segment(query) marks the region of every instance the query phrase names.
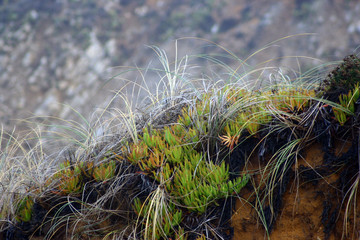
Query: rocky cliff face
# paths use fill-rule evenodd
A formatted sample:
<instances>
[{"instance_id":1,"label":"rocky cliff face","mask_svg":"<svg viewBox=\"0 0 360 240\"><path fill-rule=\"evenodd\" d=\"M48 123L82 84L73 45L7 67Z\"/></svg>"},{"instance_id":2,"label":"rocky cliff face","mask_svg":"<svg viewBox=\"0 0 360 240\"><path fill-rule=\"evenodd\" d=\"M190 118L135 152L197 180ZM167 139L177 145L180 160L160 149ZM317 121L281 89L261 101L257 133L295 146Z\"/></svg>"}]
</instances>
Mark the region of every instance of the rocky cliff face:
<instances>
[{"instance_id":1,"label":"rocky cliff face","mask_svg":"<svg viewBox=\"0 0 360 240\"><path fill-rule=\"evenodd\" d=\"M146 66L154 57L154 53L145 45L156 45L168 51L170 60L174 57L174 40L183 37L191 37L202 38L213 41L228 49L241 58L245 59L252 53L273 41L293 34L314 33L313 35L301 35L280 41L273 46L251 58L248 63L257 64L269 59L274 59L273 63L277 66L284 65L297 68L297 62L292 58L281 58L285 56L308 56L326 61L342 59L346 55L355 51L360 41L360 3L356 1L342 1L338 0L326 1L291 1L263 0L255 1L243 0L239 1L207 0L200 1L126 0L61 0L57 1L25 0L1 0L0 8L0 121L9 132L16 124L21 129L24 124L13 120L38 115L58 116L65 119L72 118L76 115L67 105L71 106L87 118L93 112L95 107L104 107L112 95L109 90L119 89L123 83L117 80L107 81L110 77L122 71L114 66L127 65ZM181 54L187 54L195 49L203 53L215 50L196 46L206 46L207 42L193 39L179 41ZM311 61L307 64L320 64L315 61ZM136 79L130 74L129 79Z\"/></svg>"}]
</instances>

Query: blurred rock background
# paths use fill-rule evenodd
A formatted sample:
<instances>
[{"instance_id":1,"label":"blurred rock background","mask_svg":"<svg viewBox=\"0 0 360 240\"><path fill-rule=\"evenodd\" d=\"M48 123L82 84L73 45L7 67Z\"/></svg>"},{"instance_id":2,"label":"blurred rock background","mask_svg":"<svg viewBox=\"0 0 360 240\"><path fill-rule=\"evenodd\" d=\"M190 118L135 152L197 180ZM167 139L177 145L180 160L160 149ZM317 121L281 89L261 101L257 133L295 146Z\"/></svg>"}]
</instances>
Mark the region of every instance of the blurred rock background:
<instances>
[{"instance_id":1,"label":"blurred rock background","mask_svg":"<svg viewBox=\"0 0 360 240\"><path fill-rule=\"evenodd\" d=\"M96 107L104 107L114 94L109 91L121 88L124 83L116 79L108 81L110 77L123 71L116 66L137 66L144 67L156 57L153 51L146 45L155 45L167 51L170 59L174 59L176 38L193 37L192 39L179 40L179 53L183 55L194 52L206 54L220 49L203 47L209 43L194 38L201 38L213 41L230 50L240 58L245 59L250 55L275 40L295 34L301 34L278 42L271 47L250 58L248 63L254 65L273 58L273 65L299 68L293 58L283 56L306 56L324 61L340 60L346 55L356 52L360 42L360 2L355 0L297 0L293 1L279 0L193 0L172 1L155 0L0 0L0 121L6 131L12 131L15 125L18 132L27 124L16 120L39 115L44 115L76 120L77 116L68 105L88 119ZM306 64L318 64L322 61L311 61ZM154 76L149 77L148 81L157 81ZM311 35L300 35L303 33L315 33ZM132 74L128 73L127 78L132 79Z\"/></svg>"}]
</instances>

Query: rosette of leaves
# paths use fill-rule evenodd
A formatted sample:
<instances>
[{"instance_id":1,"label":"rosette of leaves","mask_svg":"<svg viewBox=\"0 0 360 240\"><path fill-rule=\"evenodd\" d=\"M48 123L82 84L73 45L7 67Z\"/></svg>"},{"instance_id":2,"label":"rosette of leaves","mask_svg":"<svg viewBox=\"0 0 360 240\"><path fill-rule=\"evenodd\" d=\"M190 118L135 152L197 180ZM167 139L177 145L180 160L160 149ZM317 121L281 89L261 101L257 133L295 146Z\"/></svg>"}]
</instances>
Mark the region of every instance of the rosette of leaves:
<instances>
[{"instance_id":1,"label":"rosette of leaves","mask_svg":"<svg viewBox=\"0 0 360 240\"><path fill-rule=\"evenodd\" d=\"M169 144L165 140L163 136L161 136L161 130L155 130L150 133L147 128L144 128L143 133L142 139L137 143L131 143L130 150L127 154L127 159L133 164L138 165L141 170L148 173L153 173L156 175L157 169L161 167L164 163L164 155L162 154L163 150L167 148Z\"/></svg>"},{"instance_id":2,"label":"rosette of leaves","mask_svg":"<svg viewBox=\"0 0 360 240\"><path fill-rule=\"evenodd\" d=\"M229 150L233 150L234 146L238 144L239 138L240 138L243 125L242 125L235 121L229 121L224 128L223 132L225 133L219 137L224 145L225 145L231 149Z\"/></svg>"},{"instance_id":3,"label":"rosette of leaves","mask_svg":"<svg viewBox=\"0 0 360 240\"><path fill-rule=\"evenodd\" d=\"M123 148L123 152L128 153L127 156L128 161L129 161L133 164L137 164L141 161L147 158L149 154L148 148L145 143L144 141L140 141L140 142L136 144L134 143L131 144L130 149L128 152L125 148Z\"/></svg>"},{"instance_id":4,"label":"rosette of leaves","mask_svg":"<svg viewBox=\"0 0 360 240\"><path fill-rule=\"evenodd\" d=\"M82 174L82 170L84 167L84 163L82 162L78 164L73 164L68 160L63 163L60 164L60 170L53 176L52 180L57 180L58 182L57 189L53 192L62 195L75 194L80 193L83 189Z\"/></svg>"},{"instance_id":5,"label":"rosette of leaves","mask_svg":"<svg viewBox=\"0 0 360 240\"><path fill-rule=\"evenodd\" d=\"M269 111L266 110L262 103L257 105L249 107L246 109L238 113L237 114L234 120L228 120L223 130L223 134L219 137L224 145L228 147L232 150L236 144L237 145L242 132L246 129L250 135L256 136L261 126L269 122L272 118Z\"/></svg>"},{"instance_id":6,"label":"rosette of leaves","mask_svg":"<svg viewBox=\"0 0 360 240\"><path fill-rule=\"evenodd\" d=\"M339 97L339 101L340 105L342 108L337 107L333 107L333 110L335 118L339 123L342 127L345 123L349 119L347 118L355 113L355 104L359 98L360 94L359 83L357 83L354 89L349 91L348 94L341 94Z\"/></svg>"},{"instance_id":7,"label":"rosette of leaves","mask_svg":"<svg viewBox=\"0 0 360 240\"><path fill-rule=\"evenodd\" d=\"M33 199L29 196L27 196L20 200L20 201L17 207L16 216L16 220L20 222L29 222L31 219L32 215L32 211L34 203Z\"/></svg>"},{"instance_id":8,"label":"rosette of leaves","mask_svg":"<svg viewBox=\"0 0 360 240\"><path fill-rule=\"evenodd\" d=\"M246 128L251 135L255 135L259 130L261 126L271 121L272 118L269 112L265 110L265 107L260 104L255 105L257 106L252 106L248 111L248 113L240 113L239 116L239 120L240 124L244 123Z\"/></svg>"},{"instance_id":9,"label":"rosette of leaves","mask_svg":"<svg viewBox=\"0 0 360 240\"><path fill-rule=\"evenodd\" d=\"M98 182L103 182L108 180L114 177L115 175L116 165L116 161L114 160L109 160L109 161L102 163L95 167L93 169L92 175L94 179Z\"/></svg>"},{"instance_id":10,"label":"rosette of leaves","mask_svg":"<svg viewBox=\"0 0 360 240\"><path fill-rule=\"evenodd\" d=\"M184 107L181 112L181 114L178 119L178 122L183 125L183 126L188 127L192 126L193 121L192 120L192 114L190 110L189 112L189 109Z\"/></svg>"}]
</instances>

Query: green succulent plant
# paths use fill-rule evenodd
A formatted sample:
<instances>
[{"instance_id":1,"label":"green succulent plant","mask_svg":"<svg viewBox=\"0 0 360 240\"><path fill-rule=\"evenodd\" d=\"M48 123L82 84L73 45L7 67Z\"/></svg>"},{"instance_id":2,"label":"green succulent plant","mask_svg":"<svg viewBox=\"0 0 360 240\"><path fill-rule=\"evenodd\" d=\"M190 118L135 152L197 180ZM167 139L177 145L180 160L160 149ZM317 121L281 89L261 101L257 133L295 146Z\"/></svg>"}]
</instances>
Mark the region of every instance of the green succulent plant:
<instances>
[{"instance_id":1,"label":"green succulent plant","mask_svg":"<svg viewBox=\"0 0 360 240\"><path fill-rule=\"evenodd\" d=\"M83 162L74 165L68 160L63 163L60 164L60 169L53 177L50 181L56 180L58 183L54 192L55 193L62 195L75 194L80 193L83 189L82 175L82 171L84 168L84 164Z\"/></svg>"},{"instance_id":2,"label":"green succulent plant","mask_svg":"<svg viewBox=\"0 0 360 240\"><path fill-rule=\"evenodd\" d=\"M219 165L217 165L211 162L207 163L203 160L201 154L196 154L189 160L184 160L184 163L178 168L174 177L173 186L171 190L171 194L177 197L180 204L186 207L189 211L201 214L205 213L210 203L217 205L217 199L225 198L238 192L248 183L248 176L239 177L232 181L229 178L229 171L224 162Z\"/></svg>"},{"instance_id":3,"label":"green succulent plant","mask_svg":"<svg viewBox=\"0 0 360 240\"><path fill-rule=\"evenodd\" d=\"M206 125L207 119L207 115L210 110L209 104L199 102L195 104L195 112L189 108L182 110L182 114L179 118L177 123L167 126L162 129L151 129L147 127L143 129L143 135L138 143L130 144L130 150L127 154L129 161L139 166L142 171L146 173L160 183L163 183L168 194L175 199L174 201L188 211L200 214L204 214L210 205L217 205L217 200L239 192L243 186L247 184L248 180L247 176L239 177L233 180L229 180L229 170L225 163L217 164L210 161L206 160L202 152L197 150L197 146L201 135L208 130L205 128L198 128L194 123L194 119L201 125ZM248 123L248 132L257 131L261 123L268 121L269 117L259 113L257 117L259 119L258 127L250 123L248 119L240 119L246 117L238 113L238 119L226 127L231 134L239 134L239 128ZM139 210L139 202L137 200L135 209ZM239 121L244 121L241 125ZM207 98L206 94L203 98ZM146 207L143 211L147 211Z\"/></svg>"},{"instance_id":4,"label":"green succulent plant","mask_svg":"<svg viewBox=\"0 0 360 240\"><path fill-rule=\"evenodd\" d=\"M97 182L101 182L106 181L114 177L115 175L116 165L116 161L114 160L109 160L111 161L104 162L93 168L93 172L92 175Z\"/></svg>"},{"instance_id":5,"label":"green succulent plant","mask_svg":"<svg viewBox=\"0 0 360 240\"><path fill-rule=\"evenodd\" d=\"M343 108L333 107L333 110L335 118L339 123L342 127L347 121L349 116L353 115L355 112L355 104L359 98L360 94L360 92L359 83L357 83L354 88L353 90L349 90L348 94L341 94L339 97L340 106Z\"/></svg>"},{"instance_id":6,"label":"green succulent plant","mask_svg":"<svg viewBox=\"0 0 360 240\"><path fill-rule=\"evenodd\" d=\"M17 207L16 216L16 220L20 222L28 222L31 220L32 214L32 209L34 204L34 200L29 196L26 196L20 201Z\"/></svg>"},{"instance_id":7,"label":"green succulent plant","mask_svg":"<svg viewBox=\"0 0 360 240\"><path fill-rule=\"evenodd\" d=\"M285 87L280 87L274 92L276 93L272 95L271 100L274 106L275 106L279 109L290 112L298 112L303 111L307 106L308 108L311 98L315 97L316 94L314 89L299 88L297 87L291 86L287 86Z\"/></svg>"},{"instance_id":8,"label":"green succulent plant","mask_svg":"<svg viewBox=\"0 0 360 240\"><path fill-rule=\"evenodd\" d=\"M147 146L144 141L140 141L138 144L132 143L130 149L130 153L127 157L128 161L129 161L134 164L138 164L141 160L146 159L149 155L148 147ZM128 151L124 150L122 151L126 152Z\"/></svg>"}]
</instances>

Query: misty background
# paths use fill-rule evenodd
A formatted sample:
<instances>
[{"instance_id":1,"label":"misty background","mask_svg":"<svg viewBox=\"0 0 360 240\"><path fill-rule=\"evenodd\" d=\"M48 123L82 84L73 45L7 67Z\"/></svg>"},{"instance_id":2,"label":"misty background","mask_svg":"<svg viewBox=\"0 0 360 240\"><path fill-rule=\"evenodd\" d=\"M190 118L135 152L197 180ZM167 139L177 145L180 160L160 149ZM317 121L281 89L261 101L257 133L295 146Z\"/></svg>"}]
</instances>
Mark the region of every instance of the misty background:
<instances>
[{"instance_id":1,"label":"misty background","mask_svg":"<svg viewBox=\"0 0 360 240\"><path fill-rule=\"evenodd\" d=\"M227 49L243 60L248 58L247 63L253 66L268 66L287 67L298 71L329 61L342 60L347 54L357 53L360 45L360 2L353 0L312 0L298 0L294 1L276 0L186 0L179 1L149 0L0 0L0 122L6 131L22 131L29 123L18 120L36 116L51 116L66 119L79 119L79 113L86 118L90 118L95 109L105 107L114 95L113 91L122 88L125 82L120 77L110 78L127 70L123 66L146 68L150 65L154 68L161 67L154 52L149 46L156 46L166 51L170 61L175 59L175 43L177 39L178 57L200 54L227 54L222 48ZM123 77L132 81L140 81L138 71L128 71ZM146 78L150 87L159 79L157 74L149 74ZM251 55L269 44L281 39L253 56ZM114 102L115 107L121 107L119 102ZM199 60L197 65L208 64Z\"/></svg>"}]
</instances>

